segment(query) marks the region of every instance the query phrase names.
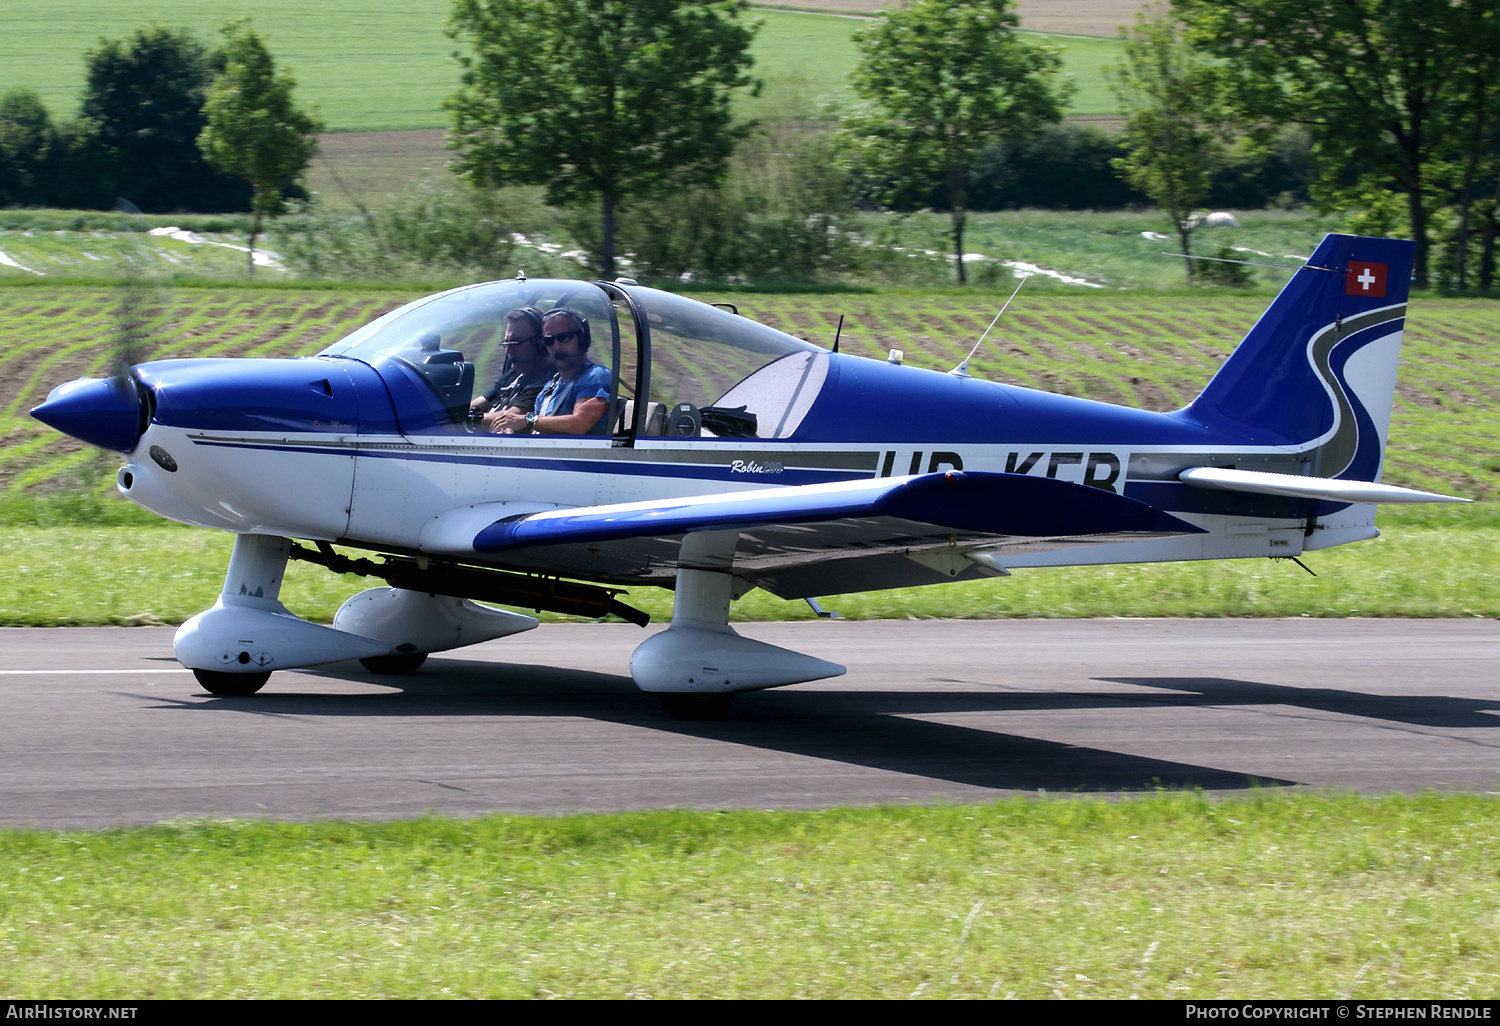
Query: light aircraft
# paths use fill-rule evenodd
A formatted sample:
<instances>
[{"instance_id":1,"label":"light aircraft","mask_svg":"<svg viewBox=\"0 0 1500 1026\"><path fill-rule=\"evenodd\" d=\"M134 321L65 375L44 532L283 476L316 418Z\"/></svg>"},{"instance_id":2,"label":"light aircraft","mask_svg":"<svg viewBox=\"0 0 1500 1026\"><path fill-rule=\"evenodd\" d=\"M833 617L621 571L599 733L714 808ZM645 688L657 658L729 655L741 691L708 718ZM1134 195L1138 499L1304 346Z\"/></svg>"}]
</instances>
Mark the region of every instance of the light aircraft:
<instances>
[{"instance_id":1,"label":"light aircraft","mask_svg":"<svg viewBox=\"0 0 1500 1026\"><path fill-rule=\"evenodd\" d=\"M625 586L674 588L672 623L636 648L629 667L635 683L683 714L718 715L733 694L843 674L843 666L739 636L728 623L731 601L757 586L787 600L1006 575L1019 567L1287 556L1376 537L1376 503L1465 500L1380 484L1413 255L1411 242L1330 234L1292 278L1197 398L1178 412L1155 413L921 369L829 351L736 314L635 283L513 279L455 289L406 304L307 359L179 359L137 364L111 378L78 380L57 387L32 415L57 429L125 456L118 492L164 517L237 535L220 597L176 632L174 652L211 694L251 695L277 670L358 658L374 673L414 672L427 655L531 629L538 619L494 605L647 620L618 597ZM466 415L472 398L497 372L497 340L511 310L571 308L590 322L590 357L610 371L610 403L594 435L489 434ZM298 618L278 600L288 558L385 581L349 599L327 627ZM332 546L376 554L353 559Z\"/></svg>"}]
</instances>

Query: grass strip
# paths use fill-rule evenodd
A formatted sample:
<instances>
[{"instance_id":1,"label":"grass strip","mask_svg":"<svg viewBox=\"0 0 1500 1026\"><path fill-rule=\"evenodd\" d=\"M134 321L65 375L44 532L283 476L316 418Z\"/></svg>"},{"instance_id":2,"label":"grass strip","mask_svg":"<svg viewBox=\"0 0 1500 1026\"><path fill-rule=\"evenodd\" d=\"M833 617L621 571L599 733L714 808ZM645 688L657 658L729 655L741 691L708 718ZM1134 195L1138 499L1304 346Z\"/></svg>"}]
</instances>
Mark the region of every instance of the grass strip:
<instances>
[{"instance_id":1,"label":"grass strip","mask_svg":"<svg viewBox=\"0 0 1500 1026\"><path fill-rule=\"evenodd\" d=\"M1122 800L1014 798L989 805L839 809L820 812L660 812L542 818L514 816L379 824L206 822L88 833L0 832L0 993L11 998L595 997L1446 998L1494 999L1500 977L1500 853L1491 798L1476 795L1362 796L1265 792L1215 801L1200 793L1162 792Z\"/></svg>"},{"instance_id":2,"label":"grass strip","mask_svg":"<svg viewBox=\"0 0 1500 1026\"><path fill-rule=\"evenodd\" d=\"M1316 578L1287 561L1261 559L1119 566L1019 569L1004 579L826 597L820 603L848 619L1221 616L1500 617L1500 527L1481 519L1486 526L1448 526L1462 511L1438 516L1425 527L1398 525L1379 540L1303 556ZM0 535L0 563L12 569L0 578L0 626L173 625L214 604L233 544L228 533L174 526L97 526L12 527ZM327 623L343 600L379 580L336 575L304 563L291 563L287 570L281 598L298 615ZM810 619L809 607L755 590L733 606L733 617L741 622ZM671 592L658 588L635 588L625 601L649 612L658 623L671 619ZM573 622L576 618L544 613L547 622Z\"/></svg>"}]
</instances>

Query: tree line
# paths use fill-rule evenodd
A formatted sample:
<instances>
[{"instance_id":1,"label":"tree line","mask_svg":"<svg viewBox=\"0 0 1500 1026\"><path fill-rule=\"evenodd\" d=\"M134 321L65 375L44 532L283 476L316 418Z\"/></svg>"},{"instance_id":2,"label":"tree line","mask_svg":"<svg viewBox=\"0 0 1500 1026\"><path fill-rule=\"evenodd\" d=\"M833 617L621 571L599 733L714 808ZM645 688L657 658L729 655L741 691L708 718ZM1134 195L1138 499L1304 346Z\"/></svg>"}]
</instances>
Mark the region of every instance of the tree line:
<instances>
[{"instance_id":1,"label":"tree line","mask_svg":"<svg viewBox=\"0 0 1500 1026\"><path fill-rule=\"evenodd\" d=\"M1500 5L1487 0L1173 0L1170 7L1145 14L1126 35L1128 66L1118 76L1121 97L1127 99L1127 135L1133 154L1124 167L1129 181L1147 190L1178 221L1203 189L1202 170L1215 160L1223 138L1237 136L1259 145L1286 126L1299 126L1312 142L1311 198L1322 210L1355 212L1355 227L1367 233L1405 235L1415 242L1414 284L1424 288L1435 281L1460 290L1476 283L1485 291L1493 287L1500 211Z\"/></svg>"},{"instance_id":2,"label":"tree line","mask_svg":"<svg viewBox=\"0 0 1500 1026\"><path fill-rule=\"evenodd\" d=\"M57 124L33 91L15 87L0 97L0 206L138 210L147 213L252 211L255 215L251 249L264 216L281 212L286 194L301 192L297 181L314 152L318 120L298 110L290 97L295 83L277 70L262 38L244 21L225 26L222 46L213 50L187 32L152 25L123 40L104 40L84 54L85 84L77 116Z\"/></svg>"},{"instance_id":3,"label":"tree line","mask_svg":"<svg viewBox=\"0 0 1500 1026\"><path fill-rule=\"evenodd\" d=\"M831 246L839 209L940 209L951 215L950 249L961 280L967 212L1016 206L1098 208L1152 202L1174 222L1186 257L1199 208L1209 203L1246 207L1308 199L1325 211L1345 211L1354 230L1409 236L1417 242L1416 284L1492 287L1500 212L1500 5L1486 0L1169 0L1124 32L1124 59L1109 75L1126 124L1119 135L1061 122L1069 90L1057 52L1020 36L1010 0L911 0L854 34L861 56L851 78L856 101L823 126L752 126L731 117L735 92L758 89L749 48L756 30L743 0L454 0L448 31L459 46L460 87L448 102L455 173L479 189L541 185L547 203L580 213L574 225L602 274L613 276L621 243L662 255L658 263L733 273L733 239L760 231L789 252ZM144 210L276 209L306 163L313 124L291 106L289 79L278 102L244 100L237 143L212 125L211 93L235 58L160 28L89 51L87 86L77 119L55 128L33 95L15 90L0 100L0 203L96 207L124 197ZM270 62L241 55L235 67L275 82ZM742 156L757 146L777 157L749 167ZM277 140L251 161L252 137Z\"/></svg>"},{"instance_id":4,"label":"tree line","mask_svg":"<svg viewBox=\"0 0 1500 1026\"><path fill-rule=\"evenodd\" d=\"M752 133L729 118L732 91L757 88L749 51L753 33L743 2L686 3L681 0L456 0L449 33L461 43L462 89L450 100L457 173L480 186L542 185L550 204L599 207L598 226L587 230L601 273L614 274L618 232L635 235L636 254L649 250L648 265L722 273L735 271L725 238L737 236L774 268L812 270L827 252L840 208L939 209L951 213L953 262L962 281L966 212L1032 206L1060 209L1108 209L1150 203L1157 197L1119 174L1128 149L1123 140L1093 127L1060 124L1067 95L1056 50L1024 41L1008 0L914 0L854 35L863 56L851 76L858 102L838 116L838 130L775 131L781 164L758 163L726 186L732 152ZM1309 171L1296 135L1262 147L1228 150L1207 174L1209 189L1197 200L1252 207L1305 200ZM645 238L618 223L622 213L648 230ZM779 236L782 246L763 244L765 235Z\"/></svg>"},{"instance_id":5,"label":"tree line","mask_svg":"<svg viewBox=\"0 0 1500 1026\"><path fill-rule=\"evenodd\" d=\"M1109 162L1127 186L1148 197L1174 222L1185 258L1201 207L1223 189L1220 177L1232 163L1262 163L1305 139L1307 194L1321 210L1348 214L1356 231L1410 237L1415 243L1414 284L1492 289L1500 231L1500 7L1491 0L1174 0L1144 11L1124 34L1124 61L1108 74L1125 119L1121 153ZM1040 125L1057 122L1067 86L1058 82L1057 54L1019 41L1008 0L914 0L855 37L863 54L853 82L865 105L841 125L855 174L872 177L876 195L888 203L916 182L932 182L951 213L960 281L964 215L982 148L998 141L1034 138Z\"/></svg>"},{"instance_id":6,"label":"tree line","mask_svg":"<svg viewBox=\"0 0 1500 1026\"><path fill-rule=\"evenodd\" d=\"M1415 284L1425 288L1434 278L1433 253L1440 252L1438 279L1454 288L1492 288L1500 206L1500 5L1484 0L1172 0L1125 32L1125 61L1110 74L1126 127L1108 164L1129 189L1157 204L1176 224L1185 257L1198 206L1213 197L1229 167L1283 163L1302 141L1307 192L1320 209L1347 212L1357 231L1407 235L1416 242ZM453 102L459 173L486 184L545 183L553 201L602 204L602 270L613 273L615 220L621 207L723 182L729 149L745 130L728 122L729 91L753 86L744 3L664 0L458 0L451 33L469 46L463 88ZM975 182L997 149L1014 156L1061 118L1068 92L1056 51L1020 38L1010 0L911 0L854 35L862 56L851 78L858 104L843 114L825 157L838 165L845 195L884 208L925 202L950 212L955 270L962 281L965 220L980 194ZM1081 185L1081 167L1058 167L1058 180ZM665 24L691 28L676 47Z\"/></svg>"}]
</instances>

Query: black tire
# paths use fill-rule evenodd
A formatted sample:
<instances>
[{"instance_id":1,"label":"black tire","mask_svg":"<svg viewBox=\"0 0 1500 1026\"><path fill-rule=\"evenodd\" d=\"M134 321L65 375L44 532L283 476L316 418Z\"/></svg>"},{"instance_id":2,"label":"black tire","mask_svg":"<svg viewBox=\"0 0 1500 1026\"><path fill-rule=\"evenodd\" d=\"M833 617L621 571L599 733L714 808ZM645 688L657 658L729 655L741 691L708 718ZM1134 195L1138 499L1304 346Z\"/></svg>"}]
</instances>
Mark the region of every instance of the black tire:
<instances>
[{"instance_id":1,"label":"black tire","mask_svg":"<svg viewBox=\"0 0 1500 1026\"><path fill-rule=\"evenodd\" d=\"M426 661L428 654L420 652L369 657L360 659L361 664L372 673L384 675L405 675L415 673Z\"/></svg>"},{"instance_id":2,"label":"black tire","mask_svg":"<svg viewBox=\"0 0 1500 1026\"><path fill-rule=\"evenodd\" d=\"M724 718L728 713L735 697L735 692L710 694L659 693L657 696L668 715L675 719L686 720L716 720Z\"/></svg>"},{"instance_id":3,"label":"black tire","mask_svg":"<svg viewBox=\"0 0 1500 1026\"><path fill-rule=\"evenodd\" d=\"M270 678L270 671L255 673L231 673L201 669L193 669L193 673L200 685L211 694L218 696L248 696L258 692Z\"/></svg>"}]
</instances>

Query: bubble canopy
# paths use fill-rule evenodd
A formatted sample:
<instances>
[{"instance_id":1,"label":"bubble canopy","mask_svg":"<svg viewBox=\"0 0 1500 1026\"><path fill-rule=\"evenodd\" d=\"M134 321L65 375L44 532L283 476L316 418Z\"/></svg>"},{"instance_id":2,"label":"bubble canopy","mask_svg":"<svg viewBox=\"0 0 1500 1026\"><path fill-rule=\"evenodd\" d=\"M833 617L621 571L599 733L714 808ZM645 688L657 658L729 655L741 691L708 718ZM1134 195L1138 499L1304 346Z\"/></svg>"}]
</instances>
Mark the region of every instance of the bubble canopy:
<instances>
[{"instance_id":1,"label":"bubble canopy","mask_svg":"<svg viewBox=\"0 0 1500 1026\"><path fill-rule=\"evenodd\" d=\"M390 389L404 434L477 431L468 409L476 396L514 371L501 344L509 314L528 307L544 315L559 308L572 311L587 323L587 359L608 371L611 384L610 413L597 429L600 437L720 438L790 438L812 405L827 376L828 352L821 347L751 320L727 309L641 286L548 279L514 280L463 287L423 298L385 314L322 351L321 356L354 359L376 368Z\"/></svg>"}]
</instances>

